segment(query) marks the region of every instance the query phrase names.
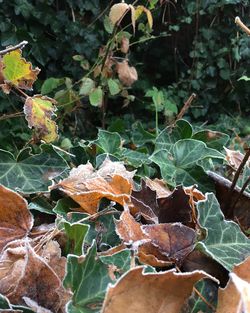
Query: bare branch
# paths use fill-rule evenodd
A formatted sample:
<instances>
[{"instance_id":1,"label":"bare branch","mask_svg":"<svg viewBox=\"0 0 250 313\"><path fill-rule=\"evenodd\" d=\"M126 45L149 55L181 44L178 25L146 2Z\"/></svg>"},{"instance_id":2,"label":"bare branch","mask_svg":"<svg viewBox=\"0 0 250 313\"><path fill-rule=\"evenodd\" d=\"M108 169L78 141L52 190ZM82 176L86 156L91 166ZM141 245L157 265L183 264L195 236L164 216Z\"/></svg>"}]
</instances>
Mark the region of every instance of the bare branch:
<instances>
[{"instance_id":1,"label":"bare branch","mask_svg":"<svg viewBox=\"0 0 250 313\"><path fill-rule=\"evenodd\" d=\"M0 52L0 56L12 51L19 49L21 49L26 45L28 44L28 41L22 41L22 42L14 46L11 46L1 51Z\"/></svg>"},{"instance_id":2,"label":"bare branch","mask_svg":"<svg viewBox=\"0 0 250 313\"><path fill-rule=\"evenodd\" d=\"M238 16L235 18L235 23L245 32L250 36L250 30L241 20Z\"/></svg>"}]
</instances>

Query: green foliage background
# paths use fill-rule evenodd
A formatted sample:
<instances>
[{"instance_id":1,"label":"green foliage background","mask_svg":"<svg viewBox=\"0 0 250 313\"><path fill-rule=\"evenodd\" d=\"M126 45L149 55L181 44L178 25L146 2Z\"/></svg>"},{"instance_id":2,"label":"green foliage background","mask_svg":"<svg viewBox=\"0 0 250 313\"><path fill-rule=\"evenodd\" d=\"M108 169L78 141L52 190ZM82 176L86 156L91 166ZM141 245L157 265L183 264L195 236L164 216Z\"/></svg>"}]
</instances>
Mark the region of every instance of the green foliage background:
<instances>
[{"instance_id":1,"label":"green foliage background","mask_svg":"<svg viewBox=\"0 0 250 313\"><path fill-rule=\"evenodd\" d=\"M239 15L249 26L249 0L227 0L218 1L192 0L190 1L164 1L153 10L154 22L153 35L159 38L135 45L131 48L130 57L139 74L139 80L133 87L132 92L135 96L135 101L126 108L122 108L122 100L118 97L109 100L109 117L118 117L117 124L111 123L111 130L120 131L137 119L153 127L154 114L148 103L148 99L144 97L147 90L155 86L163 91L166 99L180 109L192 92L197 93L198 98L189 113L192 120L215 122L220 119L221 114L227 114L227 118L223 117L222 128L231 128L231 124L236 125L235 115L249 116L249 82L237 79L244 75L249 75L250 38L236 27L234 18ZM97 0L90 1L70 0L18 0L10 1L2 0L0 8L0 42L2 47L16 44L23 40L28 40L29 44L24 53L31 61L42 69L37 86L38 92L44 80L50 77L69 77L74 82L83 76L83 71L78 62L73 59L73 55L80 55L93 64L98 55L99 48L106 43L109 37L103 26L104 17L108 14L110 6L119 1ZM17 118L1 122L1 148L12 143L12 148L20 143L16 141L19 137L21 146L30 136L23 118ZM84 101L80 100L83 106L79 111L79 119L77 136L86 138L96 135L96 126L100 126L100 120L95 111L85 105ZM0 114L6 114L22 110L22 106L15 97L2 96L0 100ZM61 122L61 131L66 131L74 121L74 117L66 112ZM160 119L160 124L166 123L163 114ZM141 31L139 26L136 35L140 39ZM16 139L14 145L13 135Z\"/></svg>"}]
</instances>

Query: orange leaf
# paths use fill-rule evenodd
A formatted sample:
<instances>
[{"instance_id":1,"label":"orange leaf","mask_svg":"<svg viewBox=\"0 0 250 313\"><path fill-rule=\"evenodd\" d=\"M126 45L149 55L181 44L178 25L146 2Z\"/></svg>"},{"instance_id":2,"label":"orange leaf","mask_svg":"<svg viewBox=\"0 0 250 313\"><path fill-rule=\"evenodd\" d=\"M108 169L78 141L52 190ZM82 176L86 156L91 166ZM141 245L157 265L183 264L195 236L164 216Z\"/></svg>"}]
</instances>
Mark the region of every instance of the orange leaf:
<instances>
[{"instance_id":1,"label":"orange leaf","mask_svg":"<svg viewBox=\"0 0 250 313\"><path fill-rule=\"evenodd\" d=\"M133 172L128 172L121 162L113 162L106 158L99 170L95 171L93 167L90 163L83 165L81 165L77 168L72 170L69 177L65 179L53 187L53 189L59 189L69 196L80 205L83 210L91 214L93 214L97 212L99 201L104 197L112 201L114 201L122 205L129 201L132 188L132 178L134 174Z\"/></svg>"}]
</instances>

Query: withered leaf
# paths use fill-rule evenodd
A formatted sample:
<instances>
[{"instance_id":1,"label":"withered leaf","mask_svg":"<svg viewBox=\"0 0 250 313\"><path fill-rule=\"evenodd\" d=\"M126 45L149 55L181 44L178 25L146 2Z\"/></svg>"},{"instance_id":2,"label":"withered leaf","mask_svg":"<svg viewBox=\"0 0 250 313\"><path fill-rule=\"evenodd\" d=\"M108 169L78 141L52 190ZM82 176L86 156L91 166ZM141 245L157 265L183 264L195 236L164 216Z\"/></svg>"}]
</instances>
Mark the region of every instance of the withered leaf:
<instances>
[{"instance_id":1,"label":"withered leaf","mask_svg":"<svg viewBox=\"0 0 250 313\"><path fill-rule=\"evenodd\" d=\"M53 115L55 115L56 107L55 108L56 101L48 97L43 96L39 95L35 95L35 96L27 98L24 105L24 109L25 117L28 122L28 126L35 129L37 133L39 139L41 139L48 143L56 140L58 136L57 133L57 127L56 122L52 120Z\"/></svg>"},{"instance_id":2,"label":"withered leaf","mask_svg":"<svg viewBox=\"0 0 250 313\"><path fill-rule=\"evenodd\" d=\"M158 221L158 216L157 218L158 210L158 206L156 196L156 191L154 191L149 187L148 187L146 183L143 179L141 185L141 190L137 191L133 190L131 194L131 201L135 208L136 213L138 213L142 215L147 221L157 223Z\"/></svg>"},{"instance_id":3,"label":"withered leaf","mask_svg":"<svg viewBox=\"0 0 250 313\"><path fill-rule=\"evenodd\" d=\"M232 166L236 171L243 160L244 156L240 151L236 151L228 149L224 147L224 148L226 152L226 159L231 166ZM249 165L249 162L248 163Z\"/></svg>"},{"instance_id":4,"label":"withered leaf","mask_svg":"<svg viewBox=\"0 0 250 313\"><path fill-rule=\"evenodd\" d=\"M127 54L129 50L129 43L130 43L128 38L124 36L123 36L121 40L121 48L120 48L122 53Z\"/></svg>"},{"instance_id":5,"label":"withered leaf","mask_svg":"<svg viewBox=\"0 0 250 313\"><path fill-rule=\"evenodd\" d=\"M1 185L0 186L0 253L4 247L7 243L17 239L21 239L26 237L31 229L33 225L33 218L28 208L27 201L23 198L17 193Z\"/></svg>"},{"instance_id":6,"label":"withered leaf","mask_svg":"<svg viewBox=\"0 0 250 313\"><path fill-rule=\"evenodd\" d=\"M133 83L138 80L138 75L136 70L135 67L130 67L127 60L122 61L124 62L118 62L116 66L116 68L118 75L119 79L124 85L129 87L132 86Z\"/></svg>"},{"instance_id":7,"label":"withered leaf","mask_svg":"<svg viewBox=\"0 0 250 313\"><path fill-rule=\"evenodd\" d=\"M249 272L250 264L250 257L242 263L234 267L232 274L231 272L231 277L225 289L219 289L218 305L216 313L239 312L250 312L250 270Z\"/></svg>"},{"instance_id":8,"label":"withered leaf","mask_svg":"<svg viewBox=\"0 0 250 313\"><path fill-rule=\"evenodd\" d=\"M161 198L157 200L159 208L159 222L162 223L168 223L181 222L185 224L191 223L192 219L192 212L191 207L189 203L190 197L187 195L182 186L178 186L173 192L172 194L165 198Z\"/></svg>"},{"instance_id":9,"label":"withered leaf","mask_svg":"<svg viewBox=\"0 0 250 313\"><path fill-rule=\"evenodd\" d=\"M40 306L57 313L61 306L59 294L57 292L61 285L60 279L58 277L42 258L38 256L27 242L27 241L17 242L9 244L0 257L0 293L8 297L11 303L15 304L24 305L25 303L22 297L27 297L36 302Z\"/></svg>"},{"instance_id":10,"label":"withered leaf","mask_svg":"<svg viewBox=\"0 0 250 313\"><path fill-rule=\"evenodd\" d=\"M151 273L143 274L143 267L138 267L132 270L131 270L124 276L113 286L109 287L101 313L125 313L129 312L144 313L146 312L153 313L179 312L186 298L191 294L194 284L199 280L205 277L210 277L205 272L199 271L191 273L177 273L173 270L159 273Z\"/></svg>"},{"instance_id":11,"label":"withered leaf","mask_svg":"<svg viewBox=\"0 0 250 313\"><path fill-rule=\"evenodd\" d=\"M37 68L33 69L31 63L26 61L22 56L22 49L18 49L5 54L0 60L0 69L1 75L4 79L4 83L8 85L14 85L21 89L32 90L33 83L37 78L37 76L40 71L41 70Z\"/></svg>"},{"instance_id":12,"label":"withered leaf","mask_svg":"<svg viewBox=\"0 0 250 313\"><path fill-rule=\"evenodd\" d=\"M135 172L128 172L121 162L113 162L108 159L106 159L97 172L90 163L83 165L71 170L69 177L63 180L54 186L53 189L59 189L69 196L80 205L83 210L91 214L96 213L98 208L99 201L104 197L123 205L130 200L130 196L132 189L132 178Z\"/></svg>"},{"instance_id":13,"label":"withered leaf","mask_svg":"<svg viewBox=\"0 0 250 313\"><path fill-rule=\"evenodd\" d=\"M170 260L181 261L194 249L195 240L196 238L196 234L194 230L179 223L175 223L173 224L168 224L146 225L142 226L143 231L147 234L150 239L152 244L159 249L160 253L168 257Z\"/></svg>"},{"instance_id":14,"label":"withered leaf","mask_svg":"<svg viewBox=\"0 0 250 313\"><path fill-rule=\"evenodd\" d=\"M157 198L165 198L169 196L172 193L166 185L164 181L156 178L152 180L153 179L146 178L146 182L147 186L153 190L155 190L157 195Z\"/></svg>"}]
</instances>

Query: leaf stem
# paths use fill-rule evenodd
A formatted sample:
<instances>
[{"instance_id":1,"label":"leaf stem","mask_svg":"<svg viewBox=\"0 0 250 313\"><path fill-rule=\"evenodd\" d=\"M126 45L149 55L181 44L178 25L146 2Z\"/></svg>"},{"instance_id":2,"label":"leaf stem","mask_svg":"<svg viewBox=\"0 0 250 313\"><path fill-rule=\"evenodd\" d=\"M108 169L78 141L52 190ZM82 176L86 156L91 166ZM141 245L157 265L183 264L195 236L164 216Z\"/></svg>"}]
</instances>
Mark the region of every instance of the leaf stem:
<instances>
[{"instance_id":1,"label":"leaf stem","mask_svg":"<svg viewBox=\"0 0 250 313\"><path fill-rule=\"evenodd\" d=\"M238 16L235 18L235 23L246 33L247 33L248 36L250 36L250 30L241 20Z\"/></svg>"}]
</instances>

